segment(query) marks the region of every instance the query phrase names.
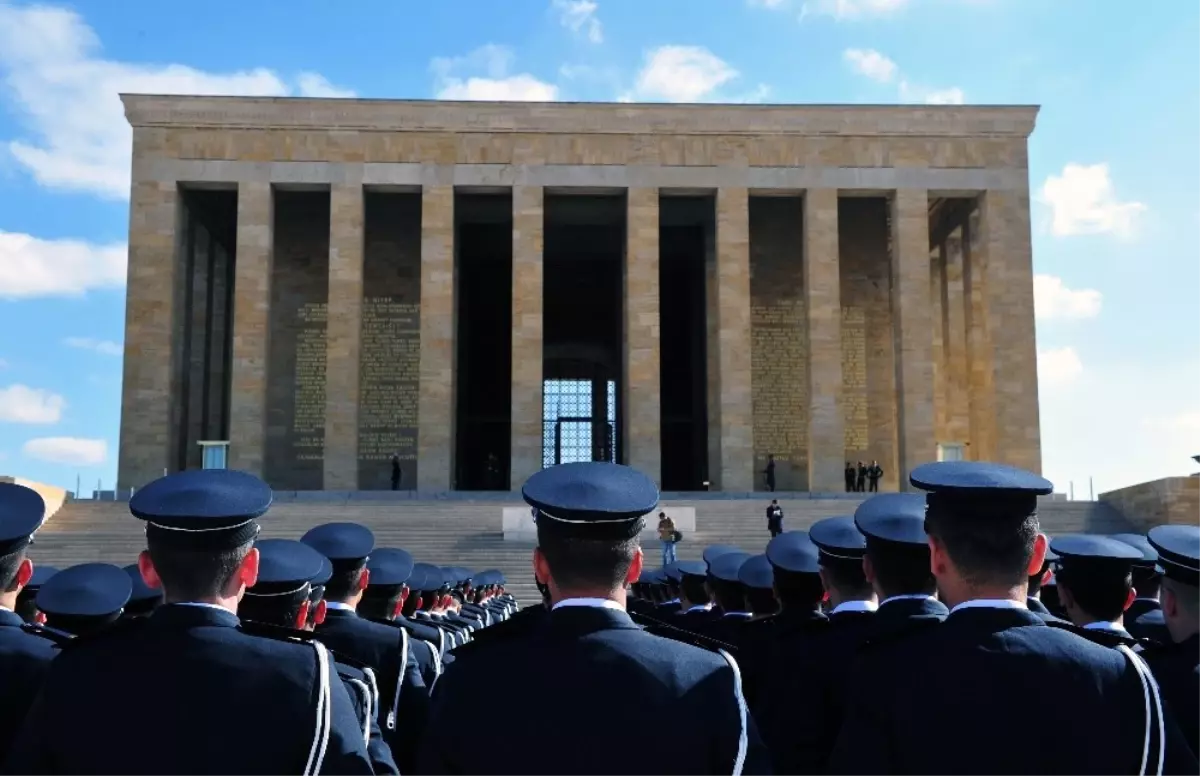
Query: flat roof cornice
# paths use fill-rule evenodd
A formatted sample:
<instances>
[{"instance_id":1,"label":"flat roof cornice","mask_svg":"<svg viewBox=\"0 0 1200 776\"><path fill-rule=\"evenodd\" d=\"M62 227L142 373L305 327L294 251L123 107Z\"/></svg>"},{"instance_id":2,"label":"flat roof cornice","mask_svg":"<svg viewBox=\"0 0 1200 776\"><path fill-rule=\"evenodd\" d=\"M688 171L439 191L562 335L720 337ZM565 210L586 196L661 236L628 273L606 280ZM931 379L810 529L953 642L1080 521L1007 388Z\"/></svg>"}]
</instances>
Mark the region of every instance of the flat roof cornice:
<instances>
[{"instance_id":1,"label":"flat roof cornice","mask_svg":"<svg viewBox=\"0 0 1200 776\"><path fill-rule=\"evenodd\" d=\"M135 127L306 129L354 131L538 133L549 134L657 134L915 136L971 137L1004 136L1028 137L1034 129L1038 106L667 104L627 103L510 102L455 102L451 101L192 96L121 94L128 122Z\"/></svg>"}]
</instances>

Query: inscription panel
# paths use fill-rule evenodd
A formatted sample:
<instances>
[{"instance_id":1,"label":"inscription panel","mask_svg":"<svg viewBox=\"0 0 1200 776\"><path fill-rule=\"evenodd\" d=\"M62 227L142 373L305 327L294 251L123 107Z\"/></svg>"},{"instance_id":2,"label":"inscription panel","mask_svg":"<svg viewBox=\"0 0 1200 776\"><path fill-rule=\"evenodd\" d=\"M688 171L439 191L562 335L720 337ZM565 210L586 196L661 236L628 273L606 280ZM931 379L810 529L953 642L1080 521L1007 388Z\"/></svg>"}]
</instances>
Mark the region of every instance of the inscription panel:
<instances>
[{"instance_id":1,"label":"inscription panel","mask_svg":"<svg viewBox=\"0 0 1200 776\"><path fill-rule=\"evenodd\" d=\"M806 308L803 284L801 206L799 199L753 197L750 201L751 320L752 404L756 486L761 488L769 454L775 456L776 489L781 490L806 490L808 486L808 346Z\"/></svg>"},{"instance_id":2,"label":"inscription panel","mask_svg":"<svg viewBox=\"0 0 1200 776\"><path fill-rule=\"evenodd\" d=\"M842 353L843 399L845 448L849 457L856 460L868 455L869 439L869 420L867 406L866 321L865 311L859 307L842 307Z\"/></svg>"},{"instance_id":3,"label":"inscription panel","mask_svg":"<svg viewBox=\"0 0 1200 776\"><path fill-rule=\"evenodd\" d=\"M328 283L329 196L327 192L275 192L274 254L272 267L266 435L264 477L272 487L282 490L321 490L324 486L325 353Z\"/></svg>"},{"instance_id":4,"label":"inscription panel","mask_svg":"<svg viewBox=\"0 0 1200 776\"><path fill-rule=\"evenodd\" d=\"M420 355L420 194L368 192L365 201L364 289L360 356L358 474L360 489L415 489L417 481L418 408ZM399 458L400 470L398 481L393 484L393 455Z\"/></svg>"}]
</instances>

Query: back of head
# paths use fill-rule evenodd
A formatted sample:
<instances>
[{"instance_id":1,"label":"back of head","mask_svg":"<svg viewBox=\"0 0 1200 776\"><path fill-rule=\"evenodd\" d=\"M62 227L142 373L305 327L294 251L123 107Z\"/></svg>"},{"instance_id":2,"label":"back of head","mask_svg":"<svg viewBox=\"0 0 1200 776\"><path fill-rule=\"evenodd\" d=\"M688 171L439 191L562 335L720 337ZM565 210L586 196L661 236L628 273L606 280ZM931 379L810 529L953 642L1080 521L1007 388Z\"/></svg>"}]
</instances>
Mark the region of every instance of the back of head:
<instances>
[{"instance_id":1,"label":"back of head","mask_svg":"<svg viewBox=\"0 0 1200 776\"><path fill-rule=\"evenodd\" d=\"M910 493L884 493L871 497L858 507L854 516L855 525L866 538L865 553L873 578L872 583L882 599L903 595L931 595L936 592L936 583L930 567L930 556L925 529L925 499L922 495Z\"/></svg>"},{"instance_id":2,"label":"back of head","mask_svg":"<svg viewBox=\"0 0 1200 776\"><path fill-rule=\"evenodd\" d=\"M772 567L774 592L783 612L803 614L816 611L824 597L824 590L819 572L820 568L819 551L806 531L790 531L773 538L767 545L765 555Z\"/></svg>"},{"instance_id":3,"label":"back of head","mask_svg":"<svg viewBox=\"0 0 1200 776\"><path fill-rule=\"evenodd\" d=\"M1076 624L1096 621L1111 622L1119 620L1130 600L1132 591L1131 569L1134 562L1140 560L1140 551L1127 544L1108 537L1084 535L1067 535L1053 539L1052 549L1058 557L1055 576L1058 584L1060 600L1064 603Z\"/></svg>"}]
</instances>

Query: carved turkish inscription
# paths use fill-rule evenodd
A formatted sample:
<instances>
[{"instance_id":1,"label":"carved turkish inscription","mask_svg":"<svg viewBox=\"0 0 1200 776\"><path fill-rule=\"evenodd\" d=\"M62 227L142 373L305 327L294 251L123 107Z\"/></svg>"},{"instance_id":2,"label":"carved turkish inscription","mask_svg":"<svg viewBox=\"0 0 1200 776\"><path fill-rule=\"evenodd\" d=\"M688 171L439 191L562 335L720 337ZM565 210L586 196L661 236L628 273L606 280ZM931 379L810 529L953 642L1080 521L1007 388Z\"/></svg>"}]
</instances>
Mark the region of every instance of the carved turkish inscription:
<instances>
[{"instance_id":1,"label":"carved turkish inscription","mask_svg":"<svg viewBox=\"0 0 1200 776\"><path fill-rule=\"evenodd\" d=\"M297 312L292 435L294 459L298 461L323 460L324 441L327 305L323 303L308 303L300 306Z\"/></svg>"},{"instance_id":2,"label":"carved turkish inscription","mask_svg":"<svg viewBox=\"0 0 1200 776\"><path fill-rule=\"evenodd\" d=\"M869 428L867 394L867 373L866 320L865 311L860 307L842 307L842 364L844 392L843 397L845 440L845 449L850 456L866 454L869 444Z\"/></svg>"},{"instance_id":3,"label":"carved turkish inscription","mask_svg":"<svg viewBox=\"0 0 1200 776\"><path fill-rule=\"evenodd\" d=\"M420 343L418 304L400 302L391 297L367 297L363 299L360 389L360 414L359 459L366 461L390 461L393 454L398 453L402 461L416 460L418 412Z\"/></svg>"},{"instance_id":4,"label":"carved turkish inscription","mask_svg":"<svg viewBox=\"0 0 1200 776\"><path fill-rule=\"evenodd\" d=\"M773 304L751 304L752 380L754 439L757 457L765 458L768 454L774 455L777 465L786 464L797 466L806 461L807 441L807 349L803 334L803 302L799 299L775 299Z\"/></svg>"}]
</instances>

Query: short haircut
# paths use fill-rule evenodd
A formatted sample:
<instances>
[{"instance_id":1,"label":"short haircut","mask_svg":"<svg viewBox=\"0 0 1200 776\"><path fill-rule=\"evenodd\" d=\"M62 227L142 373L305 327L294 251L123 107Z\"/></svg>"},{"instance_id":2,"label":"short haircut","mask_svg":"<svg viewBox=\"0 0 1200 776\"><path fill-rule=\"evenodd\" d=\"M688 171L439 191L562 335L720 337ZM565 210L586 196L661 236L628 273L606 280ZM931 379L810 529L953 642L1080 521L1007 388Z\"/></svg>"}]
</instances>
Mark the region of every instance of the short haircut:
<instances>
[{"instance_id":1,"label":"short haircut","mask_svg":"<svg viewBox=\"0 0 1200 776\"><path fill-rule=\"evenodd\" d=\"M338 602L342 602L352 597L357 591L362 573L366 566L366 558L362 559L331 561L332 575L326 584L325 595L326 600Z\"/></svg>"},{"instance_id":2,"label":"short haircut","mask_svg":"<svg viewBox=\"0 0 1200 776\"><path fill-rule=\"evenodd\" d=\"M15 613L21 617L27 623L32 623L38 611L36 604L36 591L30 591L29 588L24 588L18 595L16 603Z\"/></svg>"},{"instance_id":3,"label":"short haircut","mask_svg":"<svg viewBox=\"0 0 1200 776\"><path fill-rule=\"evenodd\" d=\"M1132 571L1132 584L1137 591L1138 597L1151 598L1158 596L1163 576L1153 568L1135 566Z\"/></svg>"},{"instance_id":4,"label":"short haircut","mask_svg":"<svg viewBox=\"0 0 1200 776\"><path fill-rule=\"evenodd\" d=\"M965 519L951 511L930 509L926 516L926 531L941 543L959 573L970 586L1000 585L1012 587L1028 583L1028 570L1040 526L1036 513L1013 519L1006 514L979 514L977 519Z\"/></svg>"},{"instance_id":5,"label":"short haircut","mask_svg":"<svg viewBox=\"0 0 1200 776\"><path fill-rule=\"evenodd\" d=\"M170 600L177 601L202 600L220 595L252 548L253 540L232 548L196 550L183 548L156 540L154 533L147 533L147 547L152 562L161 581L165 596Z\"/></svg>"},{"instance_id":6,"label":"short haircut","mask_svg":"<svg viewBox=\"0 0 1200 776\"><path fill-rule=\"evenodd\" d=\"M741 612L746 610L746 600L745 589L740 583L722 580L709 576L709 584L718 606L725 612Z\"/></svg>"},{"instance_id":7,"label":"short haircut","mask_svg":"<svg viewBox=\"0 0 1200 776\"><path fill-rule=\"evenodd\" d=\"M749 606L751 612L757 615L767 615L777 613L779 606L772 589L748 588L745 591L745 598Z\"/></svg>"},{"instance_id":8,"label":"short haircut","mask_svg":"<svg viewBox=\"0 0 1200 776\"><path fill-rule=\"evenodd\" d=\"M1127 598L1132 585L1131 574L1127 571L1123 574L1102 571L1098 572L1068 566L1060 569L1056 576L1059 588L1066 588L1074 599L1077 606L1088 615L1102 621L1115 621L1123 614Z\"/></svg>"},{"instance_id":9,"label":"short haircut","mask_svg":"<svg viewBox=\"0 0 1200 776\"><path fill-rule=\"evenodd\" d=\"M0 592L12 592L16 584L17 572L25 556L24 547L19 550L0 556Z\"/></svg>"},{"instance_id":10,"label":"short haircut","mask_svg":"<svg viewBox=\"0 0 1200 776\"><path fill-rule=\"evenodd\" d=\"M927 545L909 545L867 537L866 550L874 571L876 583L883 597L918 594L932 595L936 590L936 581L930 567L930 555Z\"/></svg>"},{"instance_id":11,"label":"short haircut","mask_svg":"<svg viewBox=\"0 0 1200 776\"><path fill-rule=\"evenodd\" d=\"M589 588L611 590L623 588L630 568L639 547L638 538L622 539L583 539L563 537L540 529L538 535L538 544L557 586L561 590L585 589Z\"/></svg>"},{"instance_id":12,"label":"short haircut","mask_svg":"<svg viewBox=\"0 0 1200 776\"><path fill-rule=\"evenodd\" d=\"M704 578L696 575L684 575L680 582L682 596L695 605L706 605L712 601L704 584Z\"/></svg>"},{"instance_id":13,"label":"short haircut","mask_svg":"<svg viewBox=\"0 0 1200 776\"><path fill-rule=\"evenodd\" d=\"M776 597L784 610L796 612L815 611L819 606L824 596L824 588L818 575L814 573L791 572L775 567L774 572L774 589Z\"/></svg>"},{"instance_id":14,"label":"short haircut","mask_svg":"<svg viewBox=\"0 0 1200 776\"><path fill-rule=\"evenodd\" d=\"M368 586L357 607L357 613L361 616L372 619L391 619L397 602L399 601L403 591L403 586Z\"/></svg>"},{"instance_id":15,"label":"short haircut","mask_svg":"<svg viewBox=\"0 0 1200 776\"><path fill-rule=\"evenodd\" d=\"M238 605L238 615L241 619L288 628L294 628L300 610L310 599L311 589L304 586L301 590L289 595L256 596L251 594L246 594Z\"/></svg>"},{"instance_id":16,"label":"short haircut","mask_svg":"<svg viewBox=\"0 0 1200 776\"><path fill-rule=\"evenodd\" d=\"M861 559L850 559L832 558L822 554L819 563L829 583L840 593L845 596L869 597L874 591L867 580L863 571Z\"/></svg>"},{"instance_id":17,"label":"short haircut","mask_svg":"<svg viewBox=\"0 0 1200 776\"><path fill-rule=\"evenodd\" d=\"M46 614L46 626L77 636L85 636L102 630L118 620L120 616L120 611L106 615L93 616L71 615L58 615Z\"/></svg>"}]
</instances>

